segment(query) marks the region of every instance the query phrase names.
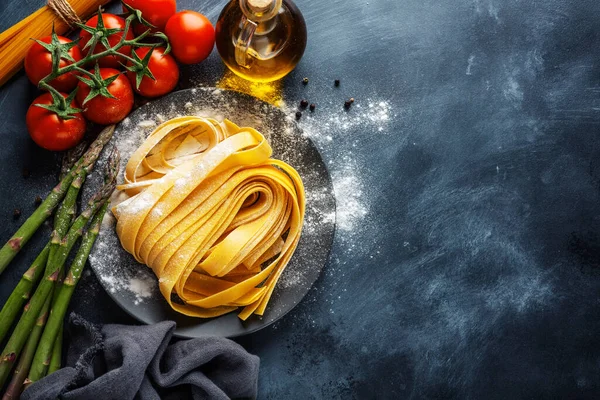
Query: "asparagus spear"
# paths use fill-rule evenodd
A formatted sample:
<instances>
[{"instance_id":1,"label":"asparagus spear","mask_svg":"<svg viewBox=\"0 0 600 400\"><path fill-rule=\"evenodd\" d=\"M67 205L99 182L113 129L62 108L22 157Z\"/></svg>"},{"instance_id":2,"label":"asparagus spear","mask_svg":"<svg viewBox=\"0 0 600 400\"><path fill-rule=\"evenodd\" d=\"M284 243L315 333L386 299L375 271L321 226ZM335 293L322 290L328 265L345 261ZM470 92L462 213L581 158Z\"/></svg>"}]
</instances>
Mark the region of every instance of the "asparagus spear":
<instances>
[{"instance_id":1,"label":"asparagus spear","mask_svg":"<svg viewBox=\"0 0 600 400\"><path fill-rule=\"evenodd\" d=\"M109 204L108 199L94 216L91 221L89 230L85 234L77 254L52 306L52 311L36 352L28 379L28 381L34 382L42 378L46 375L52 355L52 351L58 334L59 329L63 322L74 289L80 278L81 274L94 243L99 233L101 224ZM115 147L109 159L107 167L109 177L117 177L119 166L119 155ZM114 178L112 184L117 182Z\"/></svg>"},{"instance_id":2,"label":"asparagus spear","mask_svg":"<svg viewBox=\"0 0 600 400\"><path fill-rule=\"evenodd\" d=\"M55 226L51 236L50 248L48 264L56 257L56 253L61 243L68 231L72 221L72 217L76 212L76 201L81 187L85 179L86 175L85 170L81 170L72 182L63 202L57 212L55 220Z\"/></svg>"},{"instance_id":3,"label":"asparagus spear","mask_svg":"<svg viewBox=\"0 0 600 400\"><path fill-rule=\"evenodd\" d=\"M31 291L38 283L42 275L50 253L52 251L50 242L34 261L30 268L24 273L21 279L0 312L0 341L1 343L9 330L15 318L31 295ZM83 170L72 182L62 203L55 217L53 236L62 238L65 234L73 220L76 212L76 200L85 175ZM65 154L61 168L61 181L65 176L71 170L83 153L85 149L84 145L80 145Z\"/></svg>"},{"instance_id":4,"label":"asparagus spear","mask_svg":"<svg viewBox=\"0 0 600 400\"><path fill-rule=\"evenodd\" d=\"M54 226L54 232L56 236L62 238L75 218L77 211L76 199L80 188L89 171L82 170L73 182L63 202L55 215ZM65 153L63 158L59 180L62 180L69 172L78 160L84 153L88 144L82 141L79 145ZM43 326L42 326L35 342L35 346L30 355L27 350L32 340L31 334L25 346L19 363L20 365L26 353L29 358L26 370L17 366L16 370L19 370L21 375L19 378L18 384L22 386L24 377L28 375L30 366L33 359L39 338L42 334ZM52 358L49 373L54 372L60 368L62 353L63 330L61 325L53 350ZM53 304L59 291L58 288L55 288L51 304ZM50 247L51 255L54 248ZM68 225L63 222L68 220ZM62 275L58 281L62 281ZM39 326L35 325L34 330Z\"/></svg>"},{"instance_id":5,"label":"asparagus spear","mask_svg":"<svg viewBox=\"0 0 600 400\"><path fill-rule=\"evenodd\" d=\"M68 191L64 201L60 205L54 219L54 229L59 231L61 234L61 238L66 233L76 213L76 202L67 202L69 195L77 197L79 190L83 184L87 175L93 167L91 164L88 168L81 169L75 178ZM63 180L69 173L77 163L78 160L83 156L85 149L85 143L82 143L65 153L63 158L59 180ZM70 214L72 218L68 219L65 217ZM75 183L79 179L80 182Z\"/></svg>"},{"instance_id":6,"label":"asparagus spear","mask_svg":"<svg viewBox=\"0 0 600 400\"><path fill-rule=\"evenodd\" d=\"M18 398L24 381L28 374L30 366L45 325L52 301L48 298L25 345L23 352L15 369L15 373L3 399ZM50 241L34 264L24 275L0 313L0 321L13 321L23 302L28 299L33 286L42 275L42 265L47 263L48 255L51 250L52 243L60 243L60 241ZM72 222L77 209L76 200L86 174L82 171L71 184L68 192L55 217L53 236L55 238L64 236ZM85 150L81 145L74 150L68 152L63 160L61 180ZM56 347L57 355L55 362L58 366L54 370L60 369L60 360L62 349L62 333ZM11 324L5 323L0 326L0 341L2 340Z\"/></svg>"},{"instance_id":7,"label":"asparagus spear","mask_svg":"<svg viewBox=\"0 0 600 400\"><path fill-rule=\"evenodd\" d=\"M50 244L48 243L32 264L28 270L24 273L19 282L0 311L0 343L2 342L9 331L16 317L21 310L27 300L30 298L32 289L38 282L41 277L48 258Z\"/></svg>"},{"instance_id":8,"label":"asparagus spear","mask_svg":"<svg viewBox=\"0 0 600 400\"><path fill-rule=\"evenodd\" d=\"M114 130L114 126L110 126L103 130L84 155L77 162L34 212L0 250L0 274L3 272L10 262L20 250L29 240L41 225L52 213L66 194L71 182L74 180L81 169L89 169L96 161L102 149L112 136Z\"/></svg>"},{"instance_id":9,"label":"asparagus spear","mask_svg":"<svg viewBox=\"0 0 600 400\"><path fill-rule=\"evenodd\" d=\"M2 386L20 353L27 337L33 326L35 319L54 286L60 271L63 266L70 251L75 243L82 234L83 229L89 220L104 204L109 198L116 184L116 176L119 168L114 168L114 163L109 163L105 177L105 184L91 199L88 206L74 222L51 263L51 267L45 271L44 278L39 285L30 302L29 308L24 312L4 349L0 355L0 386Z\"/></svg>"},{"instance_id":10,"label":"asparagus spear","mask_svg":"<svg viewBox=\"0 0 600 400\"><path fill-rule=\"evenodd\" d=\"M54 243L57 245L67 232L77 213L77 206L76 202L80 189L84 182L93 165L86 169L81 169L73 181L64 199L55 215L54 222L54 229L51 238L51 242L54 238ZM86 143L82 142L79 145L65 153L63 158L59 180L62 180L68 174L85 152ZM51 245L50 252L50 258L55 251L55 247Z\"/></svg>"},{"instance_id":11,"label":"asparagus spear","mask_svg":"<svg viewBox=\"0 0 600 400\"><path fill-rule=\"evenodd\" d=\"M73 215L76 209L76 202L80 188L85 177L85 173L82 170L73 181L70 186L65 198L58 211L55 221L55 228L52 234L52 238L50 242L44 249L25 273L5 304L0 312L0 342L2 341L12 325L12 323L23 306L24 302L30 297L32 288L35 286L43 274L45 263L47 269L49 264L49 260L53 259L63 237L67 231L73 219Z\"/></svg>"},{"instance_id":12,"label":"asparagus spear","mask_svg":"<svg viewBox=\"0 0 600 400\"><path fill-rule=\"evenodd\" d=\"M87 175L85 170L81 170L71 185L64 200L58 210L55 217L55 227L52 233L51 238L49 255L46 267L47 269L52 267L52 260L55 260L56 253L59 249L62 242L64 240L70 226L74 219L77 212L77 206L76 201L81 187ZM64 278L64 270L61 268L55 285L59 286ZM54 296L56 297L58 293L58 290L54 290Z\"/></svg>"},{"instance_id":13,"label":"asparagus spear","mask_svg":"<svg viewBox=\"0 0 600 400\"><path fill-rule=\"evenodd\" d=\"M53 347L57 337L59 329L63 322L71 297L78 282L94 243L98 235L102 221L108 207L107 201L92 220L90 229L85 233L82 243L72 264L68 274L64 281L45 328L36 351L28 378L28 383L37 381L45 376L51 360Z\"/></svg>"},{"instance_id":14,"label":"asparagus spear","mask_svg":"<svg viewBox=\"0 0 600 400\"><path fill-rule=\"evenodd\" d=\"M13 376L2 399L3 400L15 400L19 399L22 389L28 374L41 336L46 323L51 304L51 296L48 296L45 302L33 328L29 336L14 372Z\"/></svg>"},{"instance_id":15,"label":"asparagus spear","mask_svg":"<svg viewBox=\"0 0 600 400\"><path fill-rule=\"evenodd\" d=\"M63 333L63 324L61 324L59 328L59 332L54 344L52 355L48 371L48 375L49 375L61 368L62 355Z\"/></svg>"},{"instance_id":16,"label":"asparagus spear","mask_svg":"<svg viewBox=\"0 0 600 400\"><path fill-rule=\"evenodd\" d=\"M59 178L60 182L69 172L72 168L83 155L87 147L87 142L81 142L80 144L66 152L63 158Z\"/></svg>"}]
</instances>

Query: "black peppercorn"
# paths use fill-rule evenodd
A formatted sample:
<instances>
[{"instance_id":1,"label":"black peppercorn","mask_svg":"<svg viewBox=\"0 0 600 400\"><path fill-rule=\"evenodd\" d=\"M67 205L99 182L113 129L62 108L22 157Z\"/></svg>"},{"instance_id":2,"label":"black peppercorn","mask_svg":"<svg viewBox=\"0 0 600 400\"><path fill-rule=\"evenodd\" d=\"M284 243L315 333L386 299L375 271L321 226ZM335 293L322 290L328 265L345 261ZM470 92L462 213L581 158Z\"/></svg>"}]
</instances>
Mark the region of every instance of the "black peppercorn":
<instances>
[{"instance_id":1,"label":"black peppercorn","mask_svg":"<svg viewBox=\"0 0 600 400\"><path fill-rule=\"evenodd\" d=\"M312 104L310 104L309 108L312 113L315 109L316 107L316 106L313 102Z\"/></svg>"},{"instance_id":2,"label":"black peppercorn","mask_svg":"<svg viewBox=\"0 0 600 400\"><path fill-rule=\"evenodd\" d=\"M14 219L18 219L21 215L21 210L19 209L15 209L13 212L13 217Z\"/></svg>"},{"instance_id":3,"label":"black peppercorn","mask_svg":"<svg viewBox=\"0 0 600 400\"><path fill-rule=\"evenodd\" d=\"M35 200L34 201L35 205L38 206L42 203L42 198L40 196L36 196Z\"/></svg>"},{"instance_id":4,"label":"black peppercorn","mask_svg":"<svg viewBox=\"0 0 600 400\"><path fill-rule=\"evenodd\" d=\"M346 100L348 101L345 101L344 106L347 110L348 109L351 107L352 103L350 100Z\"/></svg>"},{"instance_id":5,"label":"black peppercorn","mask_svg":"<svg viewBox=\"0 0 600 400\"><path fill-rule=\"evenodd\" d=\"M337 79L334 81L334 85L337 87L341 86L340 85L340 81L341 80Z\"/></svg>"},{"instance_id":6,"label":"black peppercorn","mask_svg":"<svg viewBox=\"0 0 600 400\"><path fill-rule=\"evenodd\" d=\"M297 113L296 111L295 117L296 115L296 120L299 120L302 116L302 114L299 110Z\"/></svg>"},{"instance_id":7,"label":"black peppercorn","mask_svg":"<svg viewBox=\"0 0 600 400\"><path fill-rule=\"evenodd\" d=\"M307 100L303 100L300 102L300 106L303 108L306 108L308 105L309 104Z\"/></svg>"},{"instance_id":8,"label":"black peppercorn","mask_svg":"<svg viewBox=\"0 0 600 400\"><path fill-rule=\"evenodd\" d=\"M22 172L22 176L24 179L28 179L30 176L31 175L29 170L27 168L23 168Z\"/></svg>"},{"instance_id":9,"label":"black peppercorn","mask_svg":"<svg viewBox=\"0 0 600 400\"><path fill-rule=\"evenodd\" d=\"M308 77L305 77L303 80L303 84L306 84L304 85L308 84L309 80Z\"/></svg>"}]
</instances>

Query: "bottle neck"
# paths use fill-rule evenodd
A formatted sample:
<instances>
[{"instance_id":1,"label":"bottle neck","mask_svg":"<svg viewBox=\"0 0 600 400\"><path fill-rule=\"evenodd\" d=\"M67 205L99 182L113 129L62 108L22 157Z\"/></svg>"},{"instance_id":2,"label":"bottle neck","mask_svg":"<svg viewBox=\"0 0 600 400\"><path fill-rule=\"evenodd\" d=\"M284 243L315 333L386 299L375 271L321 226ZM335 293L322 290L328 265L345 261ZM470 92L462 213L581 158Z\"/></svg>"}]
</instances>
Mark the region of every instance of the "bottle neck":
<instances>
[{"instance_id":1,"label":"bottle neck","mask_svg":"<svg viewBox=\"0 0 600 400\"><path fill-rule=\"evenodd\" d=\"M282 0L239 0L241 10L248 19L257 23L269 20L276 16L282 5Z\"/></svg>"}]
</instances>

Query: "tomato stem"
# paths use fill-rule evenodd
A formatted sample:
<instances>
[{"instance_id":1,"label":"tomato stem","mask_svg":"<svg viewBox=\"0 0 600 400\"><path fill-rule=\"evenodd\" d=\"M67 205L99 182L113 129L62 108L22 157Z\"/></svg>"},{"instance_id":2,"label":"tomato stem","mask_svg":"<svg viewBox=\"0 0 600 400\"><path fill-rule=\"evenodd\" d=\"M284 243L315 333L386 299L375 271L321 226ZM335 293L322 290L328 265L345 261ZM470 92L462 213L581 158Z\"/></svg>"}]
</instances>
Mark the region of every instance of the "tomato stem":
<instances>
[{"instance_id":1,"label":"tomato stem","mask_svg":"<svg viewBox=\"0 0 600 400\"><path fill-rule=\"evenodd\" d=\"M95 77L94 73L91 72L85 69L78 66L75 69L75 71L80 72L78 73L84 74L91 78L92 79L96 78Z\"/></svg>"},{"instance_id":2,"label":"tomato stem","mask_svg":"<svg viewBox=\"0 0 600 400\"><path fill-rule=\"evenodd\" d=\"M99 87L100 86L102 85L102 81L98 79L96 75L94 73L87 70L78 66L74 70L89 77L95 85Z\"/></svg>"},{"instance_id":3,"label":"tomato stem","mask_svg":"<svg viewBox=\"0 0 600 400\"><path fill-rule=\"evenodd\" d=\"M64 111L67 109L67 104L65 99L61 93L56 89L50 85L45 82L40 82L40 87L47 90L53 94L53 99L54 97L57 106L59 110Z\"/></svg>"},{"instance_id":4,"label":"tomato stem","mask_svg":"<svg viewBox=\"0 0 600 400\"><path fill-rule=\"evenodd\" d=\"M87 76L99 91L108 84L102 80L99 75L88 71L84 66L92 64L103 57L114 56L122 58L124 62L128 62L132 64L130 68L142 75L152 76L148 69L148 57L142 59L119 53L120 48L131 46L133 52L136 48L145 47L159 47L161 43L144 43L143 40L152 33L150 29L133 39L128 40L127 35L134 20L138 20L142 23L150 25L142 19L140 10L130 9L131 13L125 20L125 26L121 29L105 29L102 18L102 11L98 8L98 22L94 28L78 23L79 27L91 33L91 37L87 45L89 49L86 56L77 62L68 55L68 50L58 44L56 33L52 32L54 45L47 48L52 56L52 73L40 80L38 87L49 91L55 101L52 105L44 108L54 111L63 119L73 118L73 113L81 111L70 106L77 88L66 98L57 90L50 85L52 81L62 75L74 72ZM108 36L122 32L122 36L118 43L111 47L108 41ZM170 49L169 40L164 34L156 33L153 36L163 41L167 51ZM102 43L106 48L102 51L94 54L98 43ZM72 62L62 68L59 61L64 58Z\"/></svg>"},{"instance_id":5,"label":"tomato stem","mask_svg":"<svg viewBox=\"0 0 600 400\"><path fill-rule=\"evenodd\" d=\"M127 35L131 27L132 21L141 19L141 13L136 10L129 10L132 12L125 20L125 25L123 29L112 29L108 31L111 35L122 31L122 36L118 43L111 47L106 45L108 42L105 38L106 29L102 22L102 13L99 8L98 15L98 23L96 27L91 27L81 24L78 25L92 34L87 46L89 49L86 56L78 61L72 62L63 67L60 67L60 60L67 57L66 52L62 47L56 46L51 50L52 60L52 72L41 80L37 86L52 93L55 100L54 108L68 113L70 109L70 103L56 90L49 83L60 76L74 71L88 76L98 87L102 85L95 74L85 69L85 66L93 63L105 56L116 56L122 58L125 62L130 62L135 70L142 71L147 69L148 62L147 58L143 60L120 53L119 50L124 47L129 46L133 49L144 47L157 47L161 45L160 43L146 43L142 41L151 34L155 37L163 41L167 49L170 49L168 38L163 34L158 33L152 34L150 29L133 39L128 40ZM94 51L99 42L103 43L106 49L95 54Z\"/></svg>"}]
</instances>

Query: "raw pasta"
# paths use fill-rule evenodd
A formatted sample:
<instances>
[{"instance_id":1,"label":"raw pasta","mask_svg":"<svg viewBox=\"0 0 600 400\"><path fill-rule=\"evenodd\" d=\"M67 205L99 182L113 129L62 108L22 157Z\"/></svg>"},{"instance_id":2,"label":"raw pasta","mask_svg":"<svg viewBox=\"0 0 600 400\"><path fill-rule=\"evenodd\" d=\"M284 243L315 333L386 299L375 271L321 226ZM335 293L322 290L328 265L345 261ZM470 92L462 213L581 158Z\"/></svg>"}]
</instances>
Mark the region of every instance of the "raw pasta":
<instances>
[{"instance_id":1,"label":"raw pasta","mask_svg":"<svg viewBox=\"0 0 600 400\"><path fill-rule=\"evenodd\" d=\"M243 307L238 316L245 321L251 314L263 315L277 282L297 247L303 224L305 208L305 194L301 179L295 169L282 161L271 159L272 150L264 136L253 128L241 128L227 120L223 122L197 117L182 117L165 122L156 129L136 151L127 163L124 184L117 188L132 197L112 208L117 220L117 233L125 250L152 269L158 278L161 292L173 309L186 315L205 318L218 316Z\"/></svg>"}]
</instances>

